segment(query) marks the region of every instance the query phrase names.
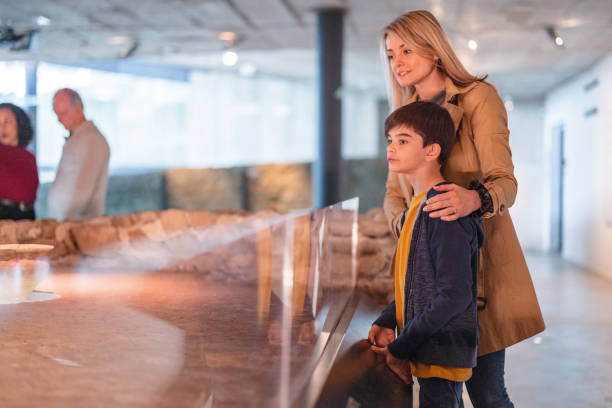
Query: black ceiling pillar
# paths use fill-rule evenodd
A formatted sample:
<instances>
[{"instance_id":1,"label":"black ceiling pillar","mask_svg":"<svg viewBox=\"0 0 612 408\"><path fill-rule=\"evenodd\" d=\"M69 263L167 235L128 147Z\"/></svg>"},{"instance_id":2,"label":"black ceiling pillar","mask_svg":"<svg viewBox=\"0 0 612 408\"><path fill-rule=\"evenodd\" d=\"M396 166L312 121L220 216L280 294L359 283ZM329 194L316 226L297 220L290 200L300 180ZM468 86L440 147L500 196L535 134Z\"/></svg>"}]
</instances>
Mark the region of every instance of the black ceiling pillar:
<instances>
[{"instance_id":1,"label":"black ceiling pillar","mask_svg":"<svg viewBox=\"0 0 612 408\"><path fill-rule=\"evenodd\" d=\"M317 13L317 44L318 66L317 82L318 102L318 153L313 168L313 206L317 209L340 201L341 185L341 166L342 162L341 147L341 127L342 117L341 96L342 74L343 38L343 19L344 9L319 9Z\"/></svg>"}]
</instances>

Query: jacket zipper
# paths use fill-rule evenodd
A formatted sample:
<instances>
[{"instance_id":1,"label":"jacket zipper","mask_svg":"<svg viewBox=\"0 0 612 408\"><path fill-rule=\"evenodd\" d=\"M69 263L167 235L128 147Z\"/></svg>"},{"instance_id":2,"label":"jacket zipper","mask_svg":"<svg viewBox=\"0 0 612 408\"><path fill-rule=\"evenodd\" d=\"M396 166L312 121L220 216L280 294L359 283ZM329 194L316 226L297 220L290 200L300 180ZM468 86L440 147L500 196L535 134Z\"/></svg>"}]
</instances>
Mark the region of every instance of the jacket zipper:
<instances>
[{"instance_id":1,"label":"jacket zipper","mask_svg":"<svg viewBox=\"0 0 612 408\"><path fill-rule=\"evenodd\" d=\"M414 275L414 269L416 244L417 244L421 229L421 217L422 213L421 208L419 208L413 229L411 239L410 250L407 265L406 273L410 279L406 279L404 291L405 298L404 307L404 327L406 326L407 318L407 306L409 301L411 301L412 290ZM413 315L409 318L411 319L414 317ZM414 308L411 308L413 312L414 312Z\"/></svg>"}]
</instances>

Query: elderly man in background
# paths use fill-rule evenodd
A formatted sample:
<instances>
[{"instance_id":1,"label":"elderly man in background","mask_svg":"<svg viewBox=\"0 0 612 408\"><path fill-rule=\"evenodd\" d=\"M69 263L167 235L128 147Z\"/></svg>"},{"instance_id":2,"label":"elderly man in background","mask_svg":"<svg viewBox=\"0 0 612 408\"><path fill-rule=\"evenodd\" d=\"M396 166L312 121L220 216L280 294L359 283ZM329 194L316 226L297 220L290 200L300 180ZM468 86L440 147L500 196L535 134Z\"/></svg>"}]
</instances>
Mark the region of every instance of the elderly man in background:
<instances>
[{"instance_id":1,"label":"elderly man in background","mask_svg":"<svg viewBox=\"0 0 612 408\"><path fill-rule=\"evenodd\" d=\"M57 91L53 99L53 109L57 116L59 122L70 132L65 142L55 179L48 192L47 205L48 216L62 220L67 219L86 219L98 217L104 214L106 192L108 180L108 166L110 155L109 146L105 138L92 122L85 119L82 100L77 92L71 89L65 88Z\"/></svg>"}]
</instances>

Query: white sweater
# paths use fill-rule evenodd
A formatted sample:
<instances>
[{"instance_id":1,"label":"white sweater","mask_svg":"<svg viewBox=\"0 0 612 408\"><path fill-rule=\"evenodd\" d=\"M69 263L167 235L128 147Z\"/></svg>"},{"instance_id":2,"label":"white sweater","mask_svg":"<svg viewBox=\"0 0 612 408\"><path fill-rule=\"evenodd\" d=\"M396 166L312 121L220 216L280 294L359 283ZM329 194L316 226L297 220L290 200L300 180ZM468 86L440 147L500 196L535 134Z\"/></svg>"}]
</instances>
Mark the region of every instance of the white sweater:
<instances>
[{"instance_id":1,"label":"white sweater","mask_svg":"<svg viewBox=\"0 0 612 408\"><path fill-rule=\"evenodd\" d=\"M91 121L85 121L76 129L71 134L64 144L62 155L57 171L55 179L49 189L47 200L47 211L49 217L61 220L70 219L86 219L98 217L104 214L106 192L108 181L108 166L110 155L110 148L105 138Z\"/></svg>"}]
</instances>

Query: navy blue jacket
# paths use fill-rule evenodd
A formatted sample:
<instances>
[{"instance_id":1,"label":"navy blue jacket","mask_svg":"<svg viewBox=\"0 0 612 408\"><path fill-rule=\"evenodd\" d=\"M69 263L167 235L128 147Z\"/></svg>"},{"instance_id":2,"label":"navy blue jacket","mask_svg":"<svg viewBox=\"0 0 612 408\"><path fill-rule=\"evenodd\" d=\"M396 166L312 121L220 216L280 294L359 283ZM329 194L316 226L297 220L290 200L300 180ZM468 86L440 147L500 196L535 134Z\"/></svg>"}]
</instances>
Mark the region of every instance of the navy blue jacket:
<instances>
[{"instance_id":1,"label":"navy blue jacket","mask_svg":"<svg viewBox=\"0 0 612 408\"><path fill-rule=\"evenodd\" d=\"M477 290L478 251L484 241L484 236L480 223L480 218L474 214L452 221L444 221L438 218L432 218L422 209L426 200L438 194L435 190L431 189L418 212L413 228L405 282L404 329L388 347L391 354L400 359L407 359L433 365L468 368L476 365L478 337L477 307L476 302ZM395 302L393 300L383 311L374 324L391 329L396 329Z\"/></svg>"}]
</instances>

